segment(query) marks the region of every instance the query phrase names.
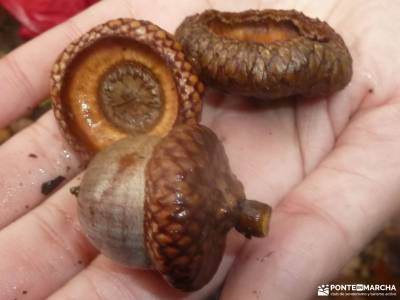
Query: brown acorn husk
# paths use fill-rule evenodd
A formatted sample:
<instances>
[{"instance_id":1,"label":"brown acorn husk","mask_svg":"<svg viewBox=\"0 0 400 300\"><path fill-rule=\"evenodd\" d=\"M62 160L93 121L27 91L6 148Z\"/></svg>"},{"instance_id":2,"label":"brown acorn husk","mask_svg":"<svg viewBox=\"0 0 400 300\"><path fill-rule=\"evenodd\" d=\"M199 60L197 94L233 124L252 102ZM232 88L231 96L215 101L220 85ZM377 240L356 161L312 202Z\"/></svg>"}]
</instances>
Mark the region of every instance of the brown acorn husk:
<instances>
[{"instance_id":1,"label":"brown acorn husk","mask_svg":"<svg viewBox=\"0 0 400 300\"><path fill-rule=\"evenodd\" d=\"M98 90L102 79L110 69L121 63L136 63L135 55L142 59L138 63L145 66L155 74L156 80L160 80L160 86L163 95L170 94L169 98L165 96L164 105L171 107L161 113L160 122L156 123L145 132L138 132L138 134L145 133L163 136L177 123L188 122L197 122L200 118L200 114L202 106L201 97L204 87L185 58L180 45L170 34L150 22L131 19L117 19L98 26L94 28L69 45L59 57L52 70L51 77L51 94L55 116L67 140L83 158L88 158L100 150L132 133L118 127L107 118L98 102ZM169 80L168 90L164 89L163 80ZM111 65L105 65L111 61Z\"/></svg>"},{"instance_id":2,"label":"brown acorn husk","mask_svg":"<svg viewBox=\"0 0 400 300\"><path fill-rule=\"evenodd\" d=\"M152 156L146 168L146 195L144 207L145 214L144 221L145 242L148 254L156 268L173 287L186 291L193 291L202 287L212 279L221 261L225 247L226 236L229 230L236 226L245 236L266 236L269 220L270 206L259 202L257 207L250 201L250 205L254 208L251 212L242 210L243 204L248 202L245 197L243 186L230 169L228 160L222 145L214 133L206 127L199 125L193 126L180 126L175 128L155 146ZM238 221L244 218L248 221Z\"/></svg>"},{"instance_id":3,"label":"brown acorn husk","mask_svg":"<svg viewBox=\"0 0 400 300\"><path fill-rule=\"evenodd\" d=\"M184 52L191 60L202 80L208 84L228 92L265 99L274 99L291 96L318 97L329 95L345 87L352 77L352 58L343 40L328 24L317 19L310 18L299 12L292 10L267 10L251 10L235 13L210 10L186 18L176 31L175 37L183 46Z\"/></svg>"}]
</instances>

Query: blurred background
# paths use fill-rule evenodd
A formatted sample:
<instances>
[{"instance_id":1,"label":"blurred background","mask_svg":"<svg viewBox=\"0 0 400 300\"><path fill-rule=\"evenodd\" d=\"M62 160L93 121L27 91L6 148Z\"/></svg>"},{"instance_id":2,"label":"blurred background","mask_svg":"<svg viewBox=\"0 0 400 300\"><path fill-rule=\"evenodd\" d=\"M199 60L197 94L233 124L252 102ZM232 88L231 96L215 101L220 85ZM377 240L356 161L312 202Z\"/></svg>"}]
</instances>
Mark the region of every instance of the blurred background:
<instances>
[{"instance_id":1,"label":"blurred background","mask_svg":"<svg viewBox=\"0 0 400 300\"><path fill-rule=\"evenodd\" d=\"M65 20L99 0L0 0L0 58L23 43ZM400 284L400 215L394 220L388 220L388 225L358 256L353 258L343 270L340 276L333 282L346 284L357 283L373 283ZM0 128L0 145L14 134L36 121L40 116L51 108L49 99L45 99L26 116L15 121L6 128ZM359 300L366 299L366 297L351 297ZM327 297L324 299L336 299L333 297ZM346 297L336 297L344 300Z\"/></svg>"}]
</instances>

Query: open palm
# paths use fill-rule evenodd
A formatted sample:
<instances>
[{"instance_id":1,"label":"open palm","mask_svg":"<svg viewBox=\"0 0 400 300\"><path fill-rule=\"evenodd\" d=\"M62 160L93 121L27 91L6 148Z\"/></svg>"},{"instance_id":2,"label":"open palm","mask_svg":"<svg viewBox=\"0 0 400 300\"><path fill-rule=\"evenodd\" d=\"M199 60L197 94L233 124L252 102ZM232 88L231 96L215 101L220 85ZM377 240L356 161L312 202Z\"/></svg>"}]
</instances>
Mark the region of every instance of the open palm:
<instances>
[{"instance_id":1,"label":"open palm","mask_svg":"<svg viewBox=\"0 0 400 300\"><path fill-rule=\"evenodd\" d=\"M210 284L196 293L186 294L172 290L155 272L131 270L118 265L97 253L82 234L76 216L76 201L68 189L79 182L79 161L60 135L51 112L0 147L0 299L84 299L204 299L224 282L221 299L306 299L315 293L317 285L326 283L336 275L346 261L360 250L400 207L400 116L400 56L396 54L400 39L400 3L393 1L222 1L184 1L108 0L100 3L74 18L19 48L0 61L0 127L26 112L48 93L49 71L56 57L69 42L95 25L116 17L132 17L149 20L172 32L185 16L210 8L235 11L251 8L274 8L297 9L308 15L325 20L342 35L354 58L354 73L352 81L346 89L327 99L292 99L266 104L209 90L206 95L203 122L214 129L225 145L233 170L242 181L249 198L265 201L275 207L269 238L246 241L233 232L229 235L227 251L218 273ZM40 192L40 184L61 174L71 180L56 193L45 199Z\"/></svg>"}]
</instances>

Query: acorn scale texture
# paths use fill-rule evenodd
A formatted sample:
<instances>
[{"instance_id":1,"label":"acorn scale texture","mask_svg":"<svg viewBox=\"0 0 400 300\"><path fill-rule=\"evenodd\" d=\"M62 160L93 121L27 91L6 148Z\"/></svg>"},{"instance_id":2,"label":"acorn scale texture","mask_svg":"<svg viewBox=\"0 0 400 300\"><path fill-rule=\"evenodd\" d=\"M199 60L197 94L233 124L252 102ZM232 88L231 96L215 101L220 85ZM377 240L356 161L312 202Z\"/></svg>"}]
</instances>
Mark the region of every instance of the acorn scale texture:
<instances>
[{"instance_id":1,"label":"acorn scale texture","mask_svg":"<svg viewBox=\"0 0 400 300\"><path fill-rule=\"evenodd\" d=\"M173 287L186 291L197 290L206 284L213 276L220 263L225 247L226 234L236 223L239 211L240 201L245 200L243 186L231 172L226 155L222 146L213 132L203 125L177 127L156 146L146 168L146 192L144 224L145 244L149 255L155 267Z\"/></svg>"},{"instance_id":2,"label":"acorn scale texture","mask_svg":"<svg viewBox=\"0 0 400 300\"><path fill-rule=\"evenodd\" d=\"M183 46L184 52L191 60L201 78L205 83L221 89L226 92L266 99L275 99L290 96L316 97L329 95L345 87L352 77L352 58L342 38L325 22L310 18L301 13L294 10L267 10L250 10L238 13L222 12L210 10L186 18L176 31L176 38ZM249 27L256 25L255 31L267 21L297 34L293 37L269 42L245 41L223 36L213 31L209 25L217 22L227 28L234 27L240 27L242 23Z\"/></svg>"}]
</instances>

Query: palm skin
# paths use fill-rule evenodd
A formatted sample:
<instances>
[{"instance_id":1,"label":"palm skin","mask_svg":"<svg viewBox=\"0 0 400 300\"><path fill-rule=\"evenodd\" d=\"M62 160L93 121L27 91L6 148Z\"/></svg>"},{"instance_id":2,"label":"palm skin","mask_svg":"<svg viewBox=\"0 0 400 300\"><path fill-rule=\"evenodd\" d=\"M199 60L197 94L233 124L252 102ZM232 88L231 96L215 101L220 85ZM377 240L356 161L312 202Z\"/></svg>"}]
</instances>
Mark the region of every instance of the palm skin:
<instances>
[{"instance_id":1,"label":"palm skin","mask_svg":"<svg viewBox=\"0 0 400 300\"><path fill-rule=\"evenodd\" d=\"M222 10L241 10L251 8L293 8L326 21L342 35L350 49L354 60L352 81L346 89L326 99L288 99L278 103L261 103L209 90L205 98L203 122L214 129L224 144L233 169L245 186L248 198L264 201L275 207L268 238L246 241L233 231L229 236L226 254L217 274L208 286L193 294L180 293L168 287L156 273L126 269L99 255L90 245L80 230L76 215L76 202L68 190L79 181L79 175L46 200L40 192L40 184L61 174L71 179L79 172L79 160L60 136L52 114L47 115L34 125L20 133L1 147L0 192L3 196L0 209L0 299L14 299L22 296L26 299L163 299L204 299L224 282L221 299L307 299L315 293L317 285L326 283L336 275L346 261L361 249L400 207L400 158L397 150L400 146L400 76L396 76L400 67L400 59L397 53L400 5L394 1L178 1L109 0L102 2L64 24L46 33L15 51L0 61L0 80L1 100L0 125L5 125L47 95L49 71L57 55L70 41L97 24L116 17L133 17L150 20L172 32L185 16L211 7ZM36 160L29 156L30 152L37 154Z\"/></svg>"}]
</instances>

